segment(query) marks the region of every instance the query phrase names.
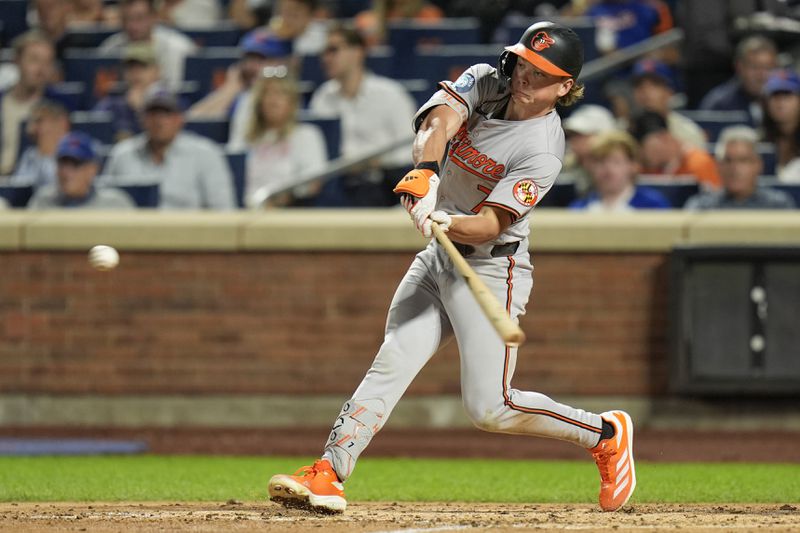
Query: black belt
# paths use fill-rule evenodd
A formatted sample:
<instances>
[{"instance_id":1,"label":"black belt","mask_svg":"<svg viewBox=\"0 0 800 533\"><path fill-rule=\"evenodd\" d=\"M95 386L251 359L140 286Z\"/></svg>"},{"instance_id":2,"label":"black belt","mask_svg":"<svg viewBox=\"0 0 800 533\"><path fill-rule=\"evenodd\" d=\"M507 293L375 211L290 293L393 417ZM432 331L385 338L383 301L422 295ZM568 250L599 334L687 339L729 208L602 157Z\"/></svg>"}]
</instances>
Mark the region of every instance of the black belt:
<instances>
[{"instance_id":1,"label":"black belt","mask_svg":"<svg viewBox=\"0 0 800 533\"><path fill-rule=\"evenodd\" d=\"M493 246L490 253L491 257L499 257L513 255L517 250L519 246L519 241ZM462 256L466 258L474 254L476 250L474 246L460 243L454 241L453 244Z\"/></svg>"}]
</instances>

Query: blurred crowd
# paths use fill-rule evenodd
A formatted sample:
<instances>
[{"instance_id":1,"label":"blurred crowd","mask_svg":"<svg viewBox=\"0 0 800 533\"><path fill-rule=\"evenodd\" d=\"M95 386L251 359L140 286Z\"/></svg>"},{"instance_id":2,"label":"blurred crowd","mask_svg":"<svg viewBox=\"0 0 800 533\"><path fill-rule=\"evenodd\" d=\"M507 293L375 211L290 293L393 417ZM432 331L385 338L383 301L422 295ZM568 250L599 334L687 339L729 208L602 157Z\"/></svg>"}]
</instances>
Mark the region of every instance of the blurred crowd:
<instances>
[{"instance_id":1,"label":"blurred crowd","mask_svg":"<svg viewBox=\"0 0 800 533\"><path fill-rule=\"evenodd\" d=\"M581 0L543 1L525 0L0 0L0 201L12 207L130 209L141 207L224 210L262 206L386 207L398 204L390 189L411 166L411 119L419 105L438 89L422 65L442 65L431 75L454 80L470 62L488 62L537 18L558 17L586 29L587 62L625 50L677 28L683 31L682 41L639 57L587 82L587 98L573 107L561 110L568 148L559 187L541 205L605 212L639 209L793 209L800 197L800 1Z\"/></svg>"}]
</instances>

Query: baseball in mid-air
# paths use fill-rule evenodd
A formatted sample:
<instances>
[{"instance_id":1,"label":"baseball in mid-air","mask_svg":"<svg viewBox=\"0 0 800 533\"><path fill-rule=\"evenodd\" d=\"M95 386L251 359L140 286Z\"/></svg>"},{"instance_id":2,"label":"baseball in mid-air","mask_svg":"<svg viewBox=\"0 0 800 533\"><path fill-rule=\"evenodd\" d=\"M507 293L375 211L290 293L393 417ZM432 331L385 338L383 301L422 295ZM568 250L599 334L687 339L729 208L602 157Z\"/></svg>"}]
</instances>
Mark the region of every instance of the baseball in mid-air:
<instances>
[{"instance_id":1,"label":"baseball in mid-air","mask_svg":"<svg viewBox=\"0 0 800 533\"><path fill-rule=\"evenodd\" d=\"M114 269L119 264L119 254L115 248L105 245L97 245L92 247L88 254L88 260L91 266L97 270L106 271Z\"/></svg>"}]
</instances>

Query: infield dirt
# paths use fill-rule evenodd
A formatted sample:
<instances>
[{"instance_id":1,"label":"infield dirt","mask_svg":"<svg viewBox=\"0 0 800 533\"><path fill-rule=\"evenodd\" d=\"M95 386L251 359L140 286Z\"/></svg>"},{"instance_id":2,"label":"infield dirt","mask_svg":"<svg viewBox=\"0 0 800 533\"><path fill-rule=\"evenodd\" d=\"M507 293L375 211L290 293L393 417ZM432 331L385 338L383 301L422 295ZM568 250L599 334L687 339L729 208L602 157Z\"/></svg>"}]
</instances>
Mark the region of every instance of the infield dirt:
<instances>
[{"instance_id":1,"label":"infield dirt","mask_svg":"<svg viewBox=\"0 0 800 533\"><path fill-rule=\"evenodd\" d=\"M768 504L725 504L685 505L633 504L616 513L603 513L591 505L539 504L412 503L406 502L352 503L344 515L318 515L299 510L289 510L269 502L229 502L223 503L0 503L0 530L15 532L66 531L151 532L173 531L182 532L249 531L306 531L323 530L327 533L352 532L447 531L532 531L570 529L585 531L740 531L787 532L800 530L800 508L794 505Z\"/></svg>"}]
</instances>

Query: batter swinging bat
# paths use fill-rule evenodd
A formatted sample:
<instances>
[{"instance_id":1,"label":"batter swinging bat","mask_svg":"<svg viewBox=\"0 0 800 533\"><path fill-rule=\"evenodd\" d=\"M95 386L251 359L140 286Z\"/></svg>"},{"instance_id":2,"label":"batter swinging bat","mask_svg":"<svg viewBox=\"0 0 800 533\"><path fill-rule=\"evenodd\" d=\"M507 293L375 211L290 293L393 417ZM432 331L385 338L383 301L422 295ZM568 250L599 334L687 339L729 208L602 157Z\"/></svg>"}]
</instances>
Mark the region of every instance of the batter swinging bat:
<instances>
[{"instance_id":1,"label":"batter swinging bat","mask_svg":"<svg viewBox=\"0 0 800 533\"><path fill-rule=\"evenodd\" d=\"M518 325L511 317L477 274L457 250L450 239L437 223L433 221L431 225L433 234L452 260L457 270L465 280L471 292L472 292L484 313L505 344L513 347L521 345L525 340L525 334Z\"/></svg>"}]
</instances>

